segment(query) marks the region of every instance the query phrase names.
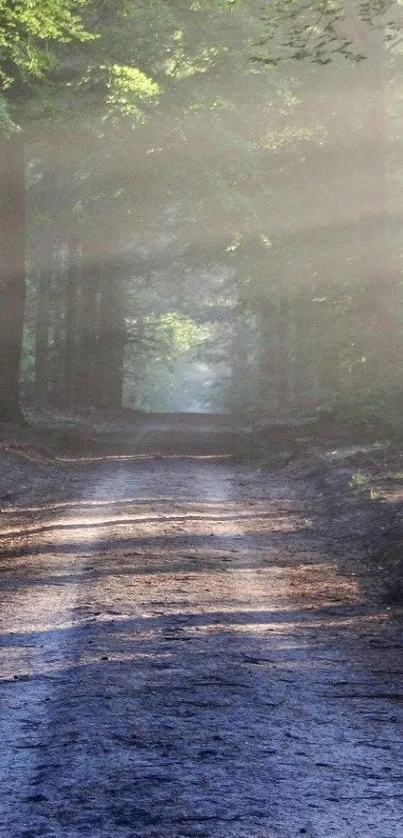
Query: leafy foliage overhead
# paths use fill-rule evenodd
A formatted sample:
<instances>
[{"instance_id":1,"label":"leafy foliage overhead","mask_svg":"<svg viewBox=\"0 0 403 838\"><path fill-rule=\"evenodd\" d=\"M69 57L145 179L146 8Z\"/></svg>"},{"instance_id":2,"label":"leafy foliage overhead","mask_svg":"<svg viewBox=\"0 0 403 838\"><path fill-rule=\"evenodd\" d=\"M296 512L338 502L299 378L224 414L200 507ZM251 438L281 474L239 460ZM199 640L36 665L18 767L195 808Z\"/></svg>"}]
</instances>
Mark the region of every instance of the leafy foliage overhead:
<instances>
[{"instance_id":1,"label":"leafy foliage overhead","mask_svg":"<svg viewBox=\"0 0 403 838\"><path fill-rule=\"evenodd\" d=\"M19 0L11 4L6 0L0 0L0 86L3 91L8 89L16 82L42 77L55 66L55 60L50 48L50 42L66 43L74 39L82 41L95 37L85 30L80 12L86 4L85 0Z\"/></svg>"},{"instance_id":2,"label":"leafy foliage overhead","mask_svg":"<svg viewBox=\"0 0 403 838\"><path fill-rule=\"evenodd\" d=\"M326 65L341 57L351 61L359 61L365 59L368 53L368 32L378 30L384 32L387 41L391 44L400 41L403 6L394 0L353 0L347 3L343 0L315 0L311 4L301 0L266 0L263 16L265 34L256 42L255 58L269 65L275 65L285 60L309 60L321 65Z\"/></svg>"},{"instance_id":3,"label":"leafy foliage overhead","mask_svg":"<svg viewBox=\"0 0 403 838\"><path fill-rule=\"evenodd\" d=\"M66 44L72 41L83 42L95 39L96 35L87 30L83 21L83 15L88 0L17 0L11 4L6 0L0 0L0 128L7 133L17 129L12 108L21 95L21 91L34 81L42 80L57 67L57 63L54 50L55 44Z\"/></svg>"},{"instance_id":4,"label":"leafy foliage overhead","mask_svg":"<svg viewBox=\"0 0 403 838\"><path fill-rule=\"evenodd\" d=\"M84 103L88 107L106 106L104 116L111 119L120 114L140 122L149 102L158 101L162 81L171 83L205 72L220 57L216 45L230 24L232 3L227 0L208 0L193 2L184 8L181 2L138 0L17 0L13 3L0 0L0 128L10 131L17 127L15 123L30 119L33 114L44 114L56 119L58 108L73 110ZM66 92L61 100L61 87Z\"/></svg>"}]
</instances>

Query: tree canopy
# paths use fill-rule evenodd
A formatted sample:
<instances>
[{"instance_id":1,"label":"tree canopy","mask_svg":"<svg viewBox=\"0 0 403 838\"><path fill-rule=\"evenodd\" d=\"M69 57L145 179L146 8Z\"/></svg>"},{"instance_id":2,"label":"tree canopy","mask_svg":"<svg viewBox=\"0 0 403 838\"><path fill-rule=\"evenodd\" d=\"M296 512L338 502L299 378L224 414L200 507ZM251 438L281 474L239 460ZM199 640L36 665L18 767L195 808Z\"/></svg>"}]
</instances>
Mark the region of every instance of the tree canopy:
<instances>
[{"instance_id":1,"label":"tree canopy","mask_svg":"<svg viewBox=\"0 0 403 838\"><path fill-rule=\"evenodd\" d=\"M264 4L262 18L264 30L256 44L255 59L264 63L275 65L283 61L292 60L307 60L320 65L327 65L341 57L350 61L358 62L368 58L368 40L370 33L375 31L382 32L387 43L392 47L401 41L402 5L394 0L338 0L317 0L308 4L300 0L275 0Z\"/></svg>"},{"instance_id":2,"label":"tree canopy","mask_svg":"<svg viewBox=\"0 0 403 838\"><path fill-rule=\"evenodd\" d=\"M17 102L22 93L22 88L38 80L42 80L56 69L57 61L54 45L76 41L81 43L96 37L84 26L83 13L88 4L82 0L19 0L12 4L5 0L0 1L0 87L2 94L1 122L4 128L9 130L15 127L14 113L10 105Z\"/></svg>"}]
</instances>

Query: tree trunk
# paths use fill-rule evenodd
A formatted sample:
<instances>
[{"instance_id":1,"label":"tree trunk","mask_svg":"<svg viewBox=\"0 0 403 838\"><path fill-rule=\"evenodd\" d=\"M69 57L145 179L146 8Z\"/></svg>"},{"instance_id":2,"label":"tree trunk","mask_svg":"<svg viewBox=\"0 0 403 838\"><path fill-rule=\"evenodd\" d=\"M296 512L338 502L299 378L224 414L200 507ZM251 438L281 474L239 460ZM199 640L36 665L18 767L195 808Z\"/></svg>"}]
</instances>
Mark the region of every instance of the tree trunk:
<instances>
[{"instance_id":1,"label":"tree trunk","mask_svg":"<svg viewBox=\"0 0 403 838\"><path fill-rule=\"evenodd\" d=\"M22 136L14 134L10 139L0 135L0 291L1 295L0 316L0 421L20 423L25 422L20 406L19 382L25 307L25 170L24 147Z\"/></svg>"},{"instance_id":2,"label":"tree trunk","mask_svg":"<svg viewBox=\"0 0 403 838\"><path fill-rule=\"evenodd\" d=\"M35 397L41 401L45 401L49 393L49 339L50 317L51 276L53 257L53 239L51 230L47 228L42 243L42 251L39 268L39 274L37 282L36 297L35 328Z\"/></svg>"},{"instance_id":3,"label":"tree trunk","mask_svg":"<svg viewBox=\"0 0 403 838\"><path fill-rule=\"evenodd\" d=\"M289 349L288 342L289 304L288 296L283 294L280 298L277 308L277 343L276 352L277 396L278 404L281 411L285 411L289 405L288 374L288 357Z\"/></svg>"},{"instance_id":4,"label":"tree trunk","mask_svg":"<svg viewBox=\"0 0 403 838\"><path fill-rule=\"evenodd\" d=\"M280 408L278 393L278 363L279 359L278 348L278 302L273 294L273 298L261 297L259 315L259 371L260 393L260 409L265 411L269 414L275 415Z\"/></svg>"},{"instance_id":5,"label":"tree trunk","mask_svg":"<svg viewBox=\"0 0 403 838\"><path fill-rule=\"evenodd\" d=\"M49 341L50 345L49 382L48 389L52 404L62 405L65 401L65 335L66 325L65 321L67 273L67 251L55 234L53 266L50 292L51 300L51 317Z\"/></svg>"},{"instance_id":6,"label":"tree trunk","mask_svg":"<svg viewBox=\"0 0 403 838\"><path fill-rule=\"evenodd\" d=\"M233 414L256 414L259 408L258 396L260 392L259 382L251 358L253 345L252 338L252 326L243 313L237 316L233 327L231 353L231 384L227 406Z\"/></svg>"},{"instance_id":7,"label":"tree trunk","mask_svg":"<svg viewBox=\"0 0 403 838\"><path fill-rule=\"evenodd\" d=\"M67 406L70 410L74 410L75 402L76 369L77 353L77 328L78 298L81 276L81 246L77 241L74 236L71 236L68 248L68 263L66 287L66 315L65 338L65 401Z\"/></svg>"},{"instance_id":8,"label":"tree trunk","mask_svg":"<svg viewBox=\"0 0 403 838\"><path fill-rule=\"evenodd\" d=\"M98 394L97 403L105 408L118 409L122 406L124 366L124 356L126 340L126 331L123 310L121 289L115 278L105 277L102 284L100 304L100 320L97 344L96 377L98 384Z\"/></svg>"},{"instance_id":9,"label":"tree trunk","mask_svg":"<svg viewBox=\"0 0 403 838\"><path fill-rule=\"evenodd\" d=\"M385 84L385 42L383 30L373 28L368 30L366 40L368 59L363 67L364 77L364 106L362 164L362 175L360 180L361 206L358 237L363 269L363 310L367 312L367 343L366 352L370 365L369 373L373 383L384 387L394 382L398 373L396 366L397 348L396 323L394 317L394 293L396 281L393 262L391 258L388 243L389 213L389 195L387 171L387 146Z\"/></svg>"},{"instance_id":10,"label":"tree trunk","mask_svg":"<svg viewBox=\"0 0 403 838\"><path fill-rule=\"evenodd\" d=\"M96 365L97 343L99 324L99 315L98 311L100 284L100 266L91 256L91 252L85 247L84 252L79 312L78 313L78 339L79 351L77 361L77 368L76 397L77 403L83 406L89 406L96 401Z\"/></svg>"},{"instance_id":11,"label":"tree trunk","mask_svg":"<svg viewBox=\"0 0 403 838\"><path fill-rule=\"evenodd\" d=\"M292 288L289 297L289 319L288 340L287 369L287 389L289 405L293 408L296 406L296 342L297 338L295 290L296 289Z\"/></svg>"}]
</instances>

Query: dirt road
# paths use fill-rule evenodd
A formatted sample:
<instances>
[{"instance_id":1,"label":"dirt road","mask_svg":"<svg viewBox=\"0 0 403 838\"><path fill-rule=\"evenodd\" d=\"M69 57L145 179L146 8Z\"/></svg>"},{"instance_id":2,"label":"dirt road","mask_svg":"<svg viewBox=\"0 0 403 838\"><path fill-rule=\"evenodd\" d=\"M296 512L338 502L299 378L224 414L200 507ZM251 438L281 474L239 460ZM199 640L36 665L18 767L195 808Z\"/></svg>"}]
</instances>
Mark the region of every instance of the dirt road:
<instances>
[{"instance_id":1,"label":"dirt road","mask_svg":"<svg viewBox=\"0 0 403 838\"><path fill-rule=\"evenodd\" d=\"M103 460L66 470L64 486L57 474L44 481L37 501L17 504L2 515L0 697L0 836L7 838L76 838L292 838L303 835L309 838L403 838L403 630L365 596L358 582L329 550L329 535L313 499L280 472L269 475L216 458L159 458Z\"/></svg>"}]
</instances>

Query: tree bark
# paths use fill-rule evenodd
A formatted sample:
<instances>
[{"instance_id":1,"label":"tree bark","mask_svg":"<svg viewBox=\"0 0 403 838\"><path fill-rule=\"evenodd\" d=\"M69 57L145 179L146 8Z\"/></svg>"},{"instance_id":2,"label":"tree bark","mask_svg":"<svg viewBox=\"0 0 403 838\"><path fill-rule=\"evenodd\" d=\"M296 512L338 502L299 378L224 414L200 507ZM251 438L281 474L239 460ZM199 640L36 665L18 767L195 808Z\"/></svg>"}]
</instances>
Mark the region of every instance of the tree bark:
<instances>
[{"instance_id":1,"label":"tree bark","mask_svg":"<svg viewBox=\"0 0 403 838\"><path fill-rule=\"evenodd\" d=\"M19 385L25 306L25 167L24 144L22 136L15 133L11 138L0 136L0 292L1 296L0 313L0 421L7 422L21 423L25 422L20 406L20 394Z\"/></svg>"},{"instance_id":2,"label":"tree bark","mask_svg":"<svg viewBox=\"0 0 403 838\"><path fill-rule=\"evenodd\" d=\"M123 309L121 288L117 280L108 276L103 279L101 292L100 307L100 319L97 346L97 355L96 364L98 388L98 396L97 401L100 406L112 409L118 409L122 406L124 367L124 356L126 341L126 330Z\"/></svg>"},{"instance_id":3,"label":"tree bark","mask_svg":"<svg viewBox=\"0 0 403 838\"><path fill-rule=\"evenodd\" d=\"M274 295L269 298L262 295L260 302L260 310L258 314L259 322L259 355L260 409L274 415L280 409L278 389L278 363L279 359L278 346L278 301Z\"/></svg>"},{"instance_id":4,"label":"tree bark","mask_svg":"<svg viewBox=\"0 0 403 838\"><path fill-rule=\"evenodd\" d=\"M53 257L53 240L51 231L47 228L42 245L42 256L40 261L36 292L35 333L35 397L41 401L45 401L49 393L49 372L49 343L51 276Z\"/></svg>"},{"instance_id":5,"label":"tree bark","mask_svg":"<svg viewBox=\"0 0 403 838\"><path fill-rule=\"evenodd\" d=\"M93 259L93 250L84 247L83 256L83 266L82 270L80 302L78 316L78 341L79 351L77 361L76 402L83 406L91 406L96 400L97 385L96 380L96 359L99 322L99 315L100 267L98 262Z\"/></svg>"},{"instance_id":6,"label":"tree bark","mask_svg":"<svg viewBox=\"0 0 403 838\"><path fill-rule=\"evenodd\" d=\"M62 405L65 401L65 383L64 379L65 373L65 331L66 327L65 318L65 313L67 274L67 251L55 233L53 266L50 291L51 301L51 319L49 333L49 381L48 390L52 404Z\"/></svg>"},{"instance_id":7,"label":"tree bark","mask_svg":"<svg viewBox=\"0 0 403 838\"><path fill-rule=\"evenodd\" d=\"M65 399L66 405L70 410L74 410L75 402L76 367L77 357L77 327L78 297L81 278L82 256L81 249L81 245L72 234L70 238L68 248L68 263L66 289L65 352Z\"/></svg>"},{"instance_id":8,"label":"tree bark","mask_svg":"<svg viewBox=\"0 0 403 838\"><path fill-rule=\"evenodd\" d=\"M288 374L288 358L289 348L288 344L289 306L289 301L288 296L283 293L278 302L277 309L277 329L276 368L277 380L276 385L278 405L281 411L285 411L289 405Z\"/></svg>"},{"instance_id":9,"label":"tree bark","mask_svg":"<svg viewBox=\"0 0 403 838\"><path fill-rule=\"evenodd\" d=\"M358 236L363 268L363 309L367 314L368 327L366 352L370 366L369 372L372 383L384 387L397 382L397 345L396 324L394 316L394 296L396 281L395 271L388 244L389 214L389 190L387 170L387 146L385 84L385 46L384 31L373 28L367 31L366 44L368 58L363 67L365 111L363 125L363 134L361 192L361 211Z\"/></svg>"}]
</instances>

